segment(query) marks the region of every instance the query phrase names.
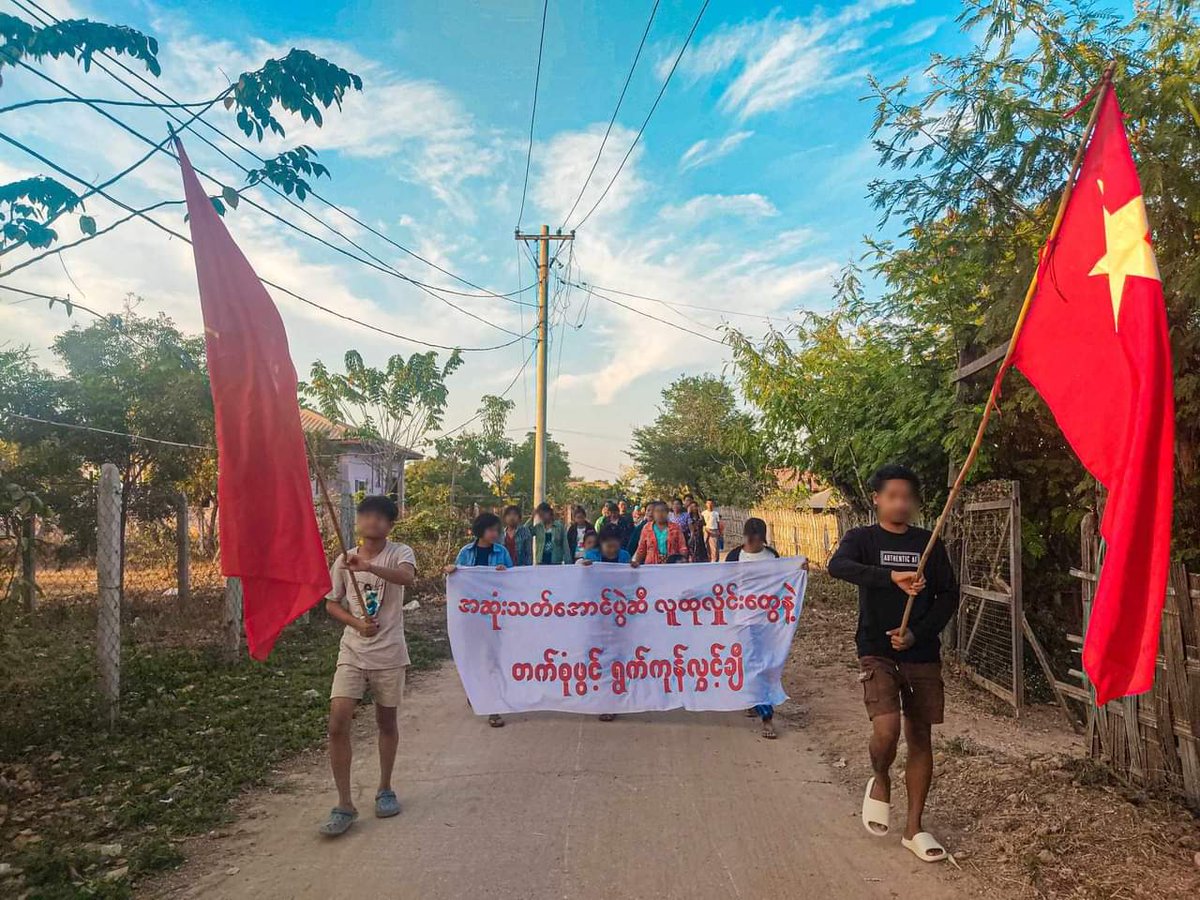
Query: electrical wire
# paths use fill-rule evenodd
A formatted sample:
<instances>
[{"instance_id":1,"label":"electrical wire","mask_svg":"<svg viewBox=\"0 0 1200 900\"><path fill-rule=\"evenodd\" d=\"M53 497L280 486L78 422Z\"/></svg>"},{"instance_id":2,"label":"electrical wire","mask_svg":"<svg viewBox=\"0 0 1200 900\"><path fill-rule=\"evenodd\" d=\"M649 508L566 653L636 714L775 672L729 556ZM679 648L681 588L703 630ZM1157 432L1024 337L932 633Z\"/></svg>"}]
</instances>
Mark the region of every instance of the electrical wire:
<instances>
[{"instance_id":1,"label":"electrical wire","mask_svg":"<svg viewBox=\"0 0 1200 900\"><path fill-rule=\"evenodd\" d=\"M189 105L181 103L156 84L106 51L99 51L101 55L170 102L166 104L157 103L116 74L101 62L93 58L93 64L115 81L139 97L163 110L183 129L192 132L200 140L244 172L251 171L191 126L196 120L261 163L268 161L255 151L213 124L203 117L203 111L186 122L169 112L169 108L182 108ZM506 300L532 289L536 284L530 284L508 293L497 293L481 286L441 266L399 243L382 232L326 198L311 188L309 194L347 219L399 250L453 279L476 289L478 294L428 284L403 276L413 283L454 295L472 297L493 297ZM367 251L268 181L262 184L289 204L363 252ZM46 24L46 20L29 10L25 4L34 8L57 23L63 21L33 0L11 0L16 6L42 24ZM72 99L87 103L89 98L83 98L76 94Z\"/></svg>"},{"instance_id":2,"label":"electrical wire","mask_svg":"<svg viewBox=\"0 0 1200 900\"><path fill-rule=\"evenodd\" d=\"M519 334L512 340L488 347L464 348L426 341L387 330L328 308L298 293L260 276L259 280L264 284L308 305L343 320L382 334L412 343L433 348L466 352L485 352L504 348L524 339L529 334ZM143 219L156 228L191 245L192 241L181 233L159 222L144 211L135 209L82 177L58 165L41 154L0 131L0 139L20 149L64 176L88 188L94 189L96 193L135 216ZM5 278L13 273L18 267L12 267L4 273Z\"/></svg>"},{"instance_id":3,"label":"electrical wire","mask_svg":"<svg viewBox=\"0 0 1200 900\"><path fill-rule=\"evenodd\" d=\"M721 346L725 346L724 342L702 333L685 327L678 324L638 309L599 292L594 288L583 283L577 283L575 286L587 291L590 295L647 318Z\"/></svg>"},{"instance_id":4,"label":"electrical wire","mask_svg":"<svg viewBox=\"0 0 1200 900\"><path fill-rule=\"evenodd\" d=\"M650 296L638 294L598 285L590 285L596 289L636 299L640 299L658 303L673 309L677 307L719 313L724 315L748 317L770 321L777 321L787 317L752 313L695 304L686 303L679 301L668 301Z\"/></svg>"},{"instance_id":5,"label":"electrical wire","mask_svg":"<svg viewBox=\"0 0 1200 900\"><path fill-rule=\"evenodd\" d=\"M68 429L128 438L144 442L159 444L187 449L193 449L214 452L216 448L208 446L148 437L140 435L88 426L34 417L8 411L7 416L25 421Z\"/></svg>"},{"instance_id":6,"label":"electrical wire","mask_svg":"<svg viewBox=\"0 0 1200 900\"><path fill-rule=\"evenodd\" d=\"M644 47L658 8L660 0L654 0L650 14L625 80L596 155L588 174L571 208L563 219L562 228L571 217L582 199L587 188L597 168L614 125Z\"/></svg>"},{"instance_id":7,"label":"electrical wire","mask_svg":"<svg viewBox=\"0 0 1200 900\"><path fill-rule=\"evenodd\" d=\"M525 372L535 354L532 350L526 357L520 369L510 382L503 392L499 395L501 399L505 398ZM459 431L479 419L483 413L478 412L468 419L456 426L431 439L433 441L446 437Z\"/></svg>"},{"instance_id":8,"label":"electrical wire","mask_svg":"<svg viewBox=\"0 0 1200 900\"><path fill-rule=\"evenodd\" d=\"M549 0L544 0L540 32L537 63L535 73L535 80L530 118L527 156L522 194L516 225L516 229L519 231L524 211L527 194L532 155L534 136L534 131L544 45L545 31Z\"/></svg>"},{"instance_id":9,"label":"electrical wire","mask_svg":"<svg viewBox=\"0 0 1200 900\"><path fill-rule=\"evenodd\" d=\"M442 296L433 288L406 275L370 252L326 223L321 223L371 258L365 259L312 233L244 195L239 195L244 202L282 224L334 251L375 270L412 284L425 293L453 309L492 328L513 335L517 333L460 306ZM165 142L156 143L152 139L100 107L93 107L97 112L151 147L151 152L161 152L174 160L174 155L164 146ZM79 96L67 86L23 62L18 60L19 65L72 96ZM219 188L224 189L222 182L202 169L192 166L197 174L207 179ZM20 267L26 266L56 251L52 250L31 260L26 260Z\"/></svg>"},{"instance_id":10,"label":"electrical wire","mask_svg":"<svg viewBox=\"0 0 1200 900\"><path fill-rule=\"evenodd\" d=\"M691 41L711 0L704 1L658 93L634 139L614 174L600 196L589 210L575 226L573 230L580 228L595 212L604 200L615 183L640 140L649 122L664 94L683 55Z\"/></svg>"}]
</instances>

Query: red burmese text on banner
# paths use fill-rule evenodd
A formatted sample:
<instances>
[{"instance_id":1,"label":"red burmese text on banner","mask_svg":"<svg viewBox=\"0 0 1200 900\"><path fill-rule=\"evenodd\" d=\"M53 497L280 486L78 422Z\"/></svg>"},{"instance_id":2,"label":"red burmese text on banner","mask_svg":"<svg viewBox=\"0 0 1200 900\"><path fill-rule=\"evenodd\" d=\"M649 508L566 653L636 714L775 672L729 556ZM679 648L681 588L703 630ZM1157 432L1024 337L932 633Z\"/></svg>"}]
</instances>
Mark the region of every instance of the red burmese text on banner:
<instances>
[{"instance_id":1,"label":"red burmese text on banner","mask_svg":"<svg viewBox=\"0 0 1200 900\"><path fill-rule=\"evenodd\" d=\"M282 321L271 298L204 193L179 140L175 141L183 177L205 331L207 363L214 405L218 454L218 492L222 571L242 579L245 627L249 651L255 659L265 659L283 628L326 595L331 585L314 510L303 431L300 423L296 377Z\"/></svg>"},{"instance_id":2,"label":"red burmese text on banner","mask_svg":"<svg viewBox=\"0 0 1200 900\"><path fill-rule=\"evenodd\" d=\"M1110 490L1100 529L1107 546L1084 647L1084 662L1100 703L1125 694L1146 692L1152 685L1168 571L1173 492L1174 411L1171 362L1162 286L1152 249L1142 191L1113 90L1104 91L1096 124L1057 236L1043 253L1037 289L1012 359L1046 400L1069 443L1090 472Z\"/></svg>"}]
</instances>

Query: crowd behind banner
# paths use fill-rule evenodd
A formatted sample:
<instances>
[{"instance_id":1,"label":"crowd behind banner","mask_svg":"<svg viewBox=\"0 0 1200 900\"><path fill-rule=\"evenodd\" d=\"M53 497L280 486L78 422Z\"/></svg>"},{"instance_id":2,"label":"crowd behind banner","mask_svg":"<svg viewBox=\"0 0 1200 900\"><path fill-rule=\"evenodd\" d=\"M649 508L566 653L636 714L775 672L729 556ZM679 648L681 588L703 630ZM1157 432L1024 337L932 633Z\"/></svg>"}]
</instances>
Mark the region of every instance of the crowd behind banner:
<instances>
[{"instance_id":1,"label":"crowd behind banner","mask_svg":"<svg viewBox=\"0 0 1200 900\"><path fill-rule=\"evenodd\" d=\"M517 505L508 505L499 517L487 512L477 517L472 528L475 540L461 549L457 565L484 564L514 566L586 564L592 562L618 562L634 564L688 563L720 561L725 548L725 522L716 500L709 497L702 505L691 497L677 497L669 502L656 499L634 504L622 499L606 501L594 520L583 505L572 505L558 512L550 503L541 503L527 521Z\"/></svg>"}]
</instances>

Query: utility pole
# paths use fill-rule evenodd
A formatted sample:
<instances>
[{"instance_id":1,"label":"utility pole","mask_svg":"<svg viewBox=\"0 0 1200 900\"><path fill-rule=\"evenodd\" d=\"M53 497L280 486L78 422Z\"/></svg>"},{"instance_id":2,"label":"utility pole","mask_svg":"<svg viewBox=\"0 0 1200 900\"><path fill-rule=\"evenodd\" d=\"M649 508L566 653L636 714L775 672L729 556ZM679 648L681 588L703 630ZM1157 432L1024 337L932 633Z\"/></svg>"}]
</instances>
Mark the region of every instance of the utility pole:
<instances>
[{"instance_id":1,"label":"utility pole","mask_svg":"<svg viewBox=\"0 0 1200 900\"><path fill-rule=\"evenodd\" d=\"M539 243L538 266L538 329L536 383L537 406L535 440L533 504L545 502L546 466L547 401L549 304L549 242L574 240L574 232L564 235L560 231L552 235L548 225L543 225L539 234L523 234L517 229L514 239L522 241L535 241Z\"/></svg>"}]
</instances>

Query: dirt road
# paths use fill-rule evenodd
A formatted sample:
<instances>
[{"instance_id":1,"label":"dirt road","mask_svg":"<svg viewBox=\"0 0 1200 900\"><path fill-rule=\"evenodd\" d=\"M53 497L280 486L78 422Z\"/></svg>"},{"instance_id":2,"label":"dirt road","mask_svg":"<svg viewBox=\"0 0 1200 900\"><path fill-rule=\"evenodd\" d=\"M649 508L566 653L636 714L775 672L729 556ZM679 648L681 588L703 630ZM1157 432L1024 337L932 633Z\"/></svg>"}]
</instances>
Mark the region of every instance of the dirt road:
<instances>
[{"instance_id":1,"label":"dirt road","mask_svg":"<svg viewBox=\"0 0 1200 900\"><path fill-rule=\"evenodd\" d=\"M254 799L248 816L221 837L205 840L168 891L174 897L269 898L389 897L417 900L511 898L515 900L661 898L772 900L785 897L818 897L824 900L920 896L926 900L972 896L976 887L964 874L923 864L899 848L898 838L872 839L857 819L857 799L838 783L807 731L787 730L774 743L758 737L754 721L739 714L652 714L624 717L612 723L567 715L512 716L504 729L490 729L470 712L453 666L448 664L415 685L402 712L402 743L396 783L404 809L397 819L377 820L371 816L376 766L369 709L357 731L354 781L362 817L349 834L337 840L321 839L314 829L334 799L322 757L308 759L285 781L290 790Z\"/></svg>"}]
</instances>

